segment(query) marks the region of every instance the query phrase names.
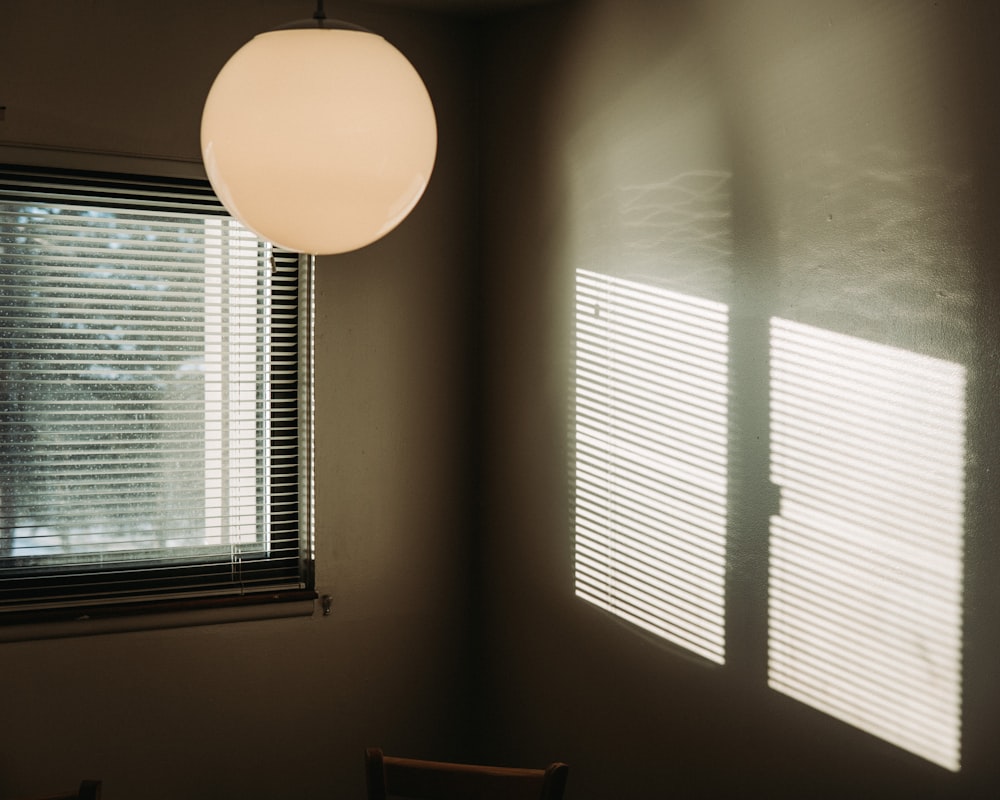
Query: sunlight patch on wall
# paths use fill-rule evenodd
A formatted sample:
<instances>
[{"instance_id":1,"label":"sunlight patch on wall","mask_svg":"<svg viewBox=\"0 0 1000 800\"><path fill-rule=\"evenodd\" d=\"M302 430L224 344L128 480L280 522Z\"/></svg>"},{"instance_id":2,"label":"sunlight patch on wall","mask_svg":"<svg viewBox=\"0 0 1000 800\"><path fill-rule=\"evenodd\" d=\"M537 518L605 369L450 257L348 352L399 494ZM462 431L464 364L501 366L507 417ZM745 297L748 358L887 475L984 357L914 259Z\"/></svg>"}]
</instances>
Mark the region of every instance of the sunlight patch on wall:
<instances>
[{"instance_id":1,"label":"sunlight patch on wall","mask_svg":"<svg viewBox=\"0 0 1000 800\"><path fill-rule=\"evenodd\" d=\"M625 620L715 662L724 663L724 595L727 481L728 317L725 305L585 270L576 271L575 471L575 594Z\"/></svg>"},{"instance_id":2,"label":"sunlight patch on wall","mask_svg":"<svg viewBox=\"0 0 1000 800\"><path fill-rule=\"evenodd\" d=\"M965 439L965 371L960 365L775 318L771 325L771 371L772 479L781 489L781 513L771 521L769 625L769 686L779 691L946 768L958 771L960 762L962 572Z\"/></svg>"}]
</instances>

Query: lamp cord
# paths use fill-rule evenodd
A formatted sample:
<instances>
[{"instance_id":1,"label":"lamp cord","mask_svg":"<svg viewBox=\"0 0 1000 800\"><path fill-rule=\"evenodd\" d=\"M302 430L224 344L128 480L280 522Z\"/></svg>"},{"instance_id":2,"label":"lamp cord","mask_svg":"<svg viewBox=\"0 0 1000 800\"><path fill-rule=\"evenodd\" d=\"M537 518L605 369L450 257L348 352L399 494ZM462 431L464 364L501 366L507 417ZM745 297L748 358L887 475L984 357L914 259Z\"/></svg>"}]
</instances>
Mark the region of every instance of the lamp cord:
<instances>
[{"instance_id":1,"label":"lamp cord","mask_svg":"<svg viewBox=\"0 0 1000 800\"><path fill-rule=\"evenodd\" d=\"M313 18L320 22L326 19L323 4L323 0L317 0L317 7L315 12Z\"/></svg>"}]
</instances>

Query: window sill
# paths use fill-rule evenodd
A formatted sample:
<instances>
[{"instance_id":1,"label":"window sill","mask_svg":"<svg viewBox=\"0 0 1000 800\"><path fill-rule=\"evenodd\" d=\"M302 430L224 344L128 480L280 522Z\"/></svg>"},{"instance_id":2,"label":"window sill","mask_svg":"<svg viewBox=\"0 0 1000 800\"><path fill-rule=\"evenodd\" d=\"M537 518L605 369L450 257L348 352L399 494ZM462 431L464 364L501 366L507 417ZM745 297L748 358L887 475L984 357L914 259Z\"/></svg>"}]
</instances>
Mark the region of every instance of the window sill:
<instances>
[{"instance_id":1,"label":"window sill","mask_svg":"<svg viewBox=\"0 0 1000 800\"><path fill-rule=\"evenodd\" d=\"M0 616L0 643L96 635L137 631L222 624L237 622L312 616L315 611L316 592L308 589L246 596L122 605L12 613Z\"/></svg>"}]
</instances>

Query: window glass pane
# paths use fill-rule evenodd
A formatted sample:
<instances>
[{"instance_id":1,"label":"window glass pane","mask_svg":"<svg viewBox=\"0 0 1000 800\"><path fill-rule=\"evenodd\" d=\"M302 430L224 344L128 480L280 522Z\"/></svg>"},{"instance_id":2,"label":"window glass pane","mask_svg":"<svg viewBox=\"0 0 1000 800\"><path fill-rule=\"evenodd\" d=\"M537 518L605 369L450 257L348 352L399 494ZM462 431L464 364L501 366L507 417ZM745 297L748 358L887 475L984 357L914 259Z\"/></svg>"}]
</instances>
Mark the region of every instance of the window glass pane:
<instances>
[{"instance_id":1,"label":"window glass pane","mask_svg":"<svg viewBox=\"0 0 1000 800\"><path fill-rule=\"evenodd\" d=\"M296 524L297 490L295 427L297 320L294 260L273 261L270 248L225 215L200 186L104 182L92 187L80 176L0 174L0 574L0 609L29 602L51 604L165 592L245 591L249 588L302 584Z\"/></svg>"}]
</instances>

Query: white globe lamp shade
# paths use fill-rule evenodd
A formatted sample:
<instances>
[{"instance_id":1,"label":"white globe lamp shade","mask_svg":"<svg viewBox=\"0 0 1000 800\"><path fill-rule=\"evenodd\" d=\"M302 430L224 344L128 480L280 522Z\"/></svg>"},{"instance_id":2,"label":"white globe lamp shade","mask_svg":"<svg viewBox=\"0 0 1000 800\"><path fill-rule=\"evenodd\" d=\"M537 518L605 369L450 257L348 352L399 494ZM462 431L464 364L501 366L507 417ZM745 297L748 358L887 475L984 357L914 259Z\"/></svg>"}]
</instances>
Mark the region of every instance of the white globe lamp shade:
<instances>
[{"instance_id":1,"label":"white globe lamp shade","mask_svg":"<svg viewBox=\"0 0 1000 800\"><path fill-rule=\"evenodd\" d=\"M437 131L433 106L421 78L405 57L382 37L352 25L324 19L299 23L258 35L234 54L213 82L204 107L201 129L202 155L209 180L227 210L262 238L289 250L316 255L342 253L361 248L393 230L418 203L430 179L436 155Z\"/></svg>"}]
</instances>

